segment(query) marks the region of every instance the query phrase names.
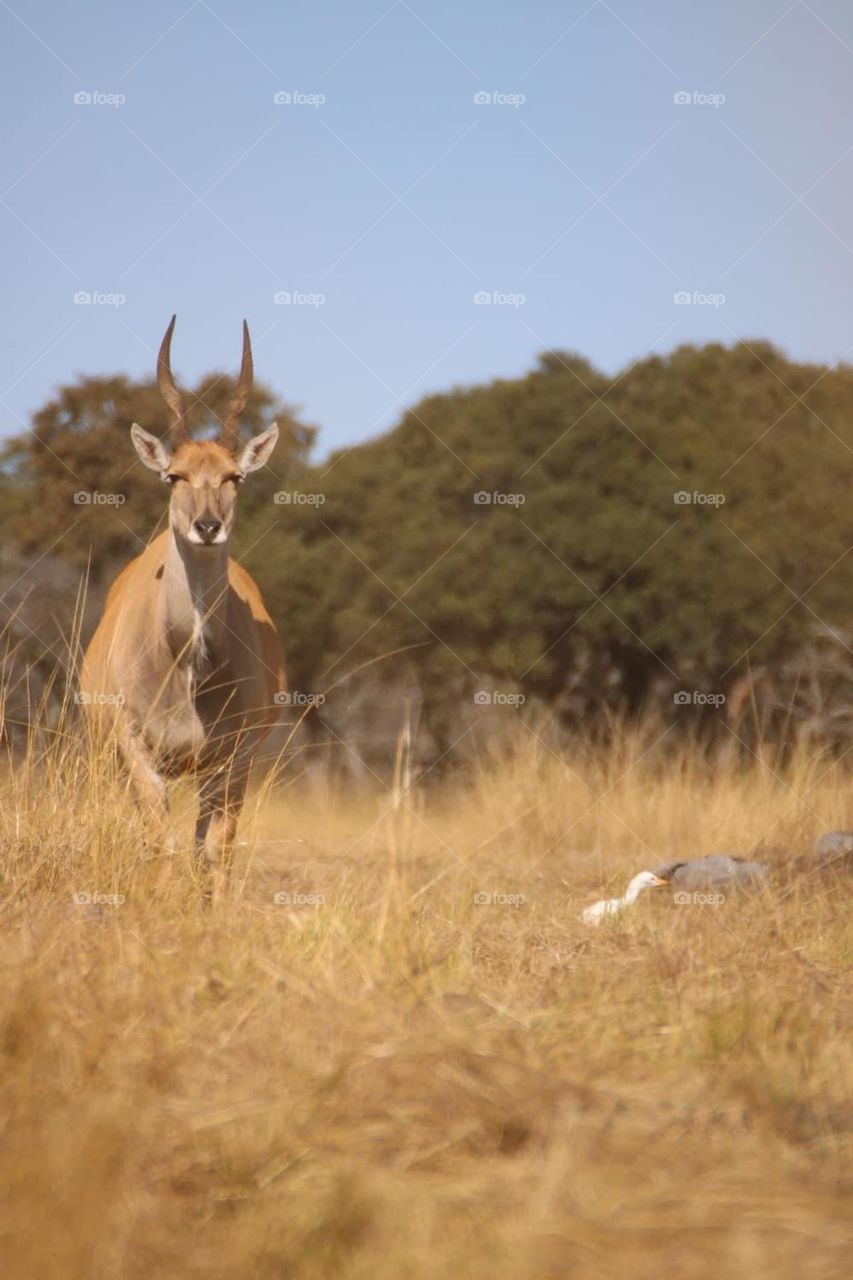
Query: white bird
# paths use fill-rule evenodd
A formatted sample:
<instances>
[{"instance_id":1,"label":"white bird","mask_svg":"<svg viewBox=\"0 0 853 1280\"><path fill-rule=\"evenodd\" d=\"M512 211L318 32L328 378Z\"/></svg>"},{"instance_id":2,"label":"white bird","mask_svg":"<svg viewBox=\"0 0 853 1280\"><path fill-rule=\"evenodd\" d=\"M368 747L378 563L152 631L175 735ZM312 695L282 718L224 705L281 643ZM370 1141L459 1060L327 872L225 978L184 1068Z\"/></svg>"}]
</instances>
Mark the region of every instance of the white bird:
<instances>
[{"instance_id":1,"label":"white bird","mask_svg":"<svg viewBox=\"0 0 853 1280\"><path fill-rule=\"evenodd\" d=\"M616 915L634 903L641 892L649 887L664 885L669 883L650 871L642 871L631 879L623 897L603 900L598 901L585 909L582 914L582 919L585 924L592 925L599 925L604 918Z\"/></svg>"}]
</instances>

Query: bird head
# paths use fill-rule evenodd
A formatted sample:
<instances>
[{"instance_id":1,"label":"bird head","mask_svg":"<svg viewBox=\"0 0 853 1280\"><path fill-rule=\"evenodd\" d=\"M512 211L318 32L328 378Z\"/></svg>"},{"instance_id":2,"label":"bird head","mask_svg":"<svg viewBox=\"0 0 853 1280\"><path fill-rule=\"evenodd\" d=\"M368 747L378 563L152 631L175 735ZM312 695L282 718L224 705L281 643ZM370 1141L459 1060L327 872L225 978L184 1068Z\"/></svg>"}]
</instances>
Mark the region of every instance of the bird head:
<instances>
[{"instance_id":1,"label":"bird head","mask_svg":"<svg viewBox=\"0 0 853 1280\"><path fill-rule=\"evenodd\" d=\"M669 882L651 871L642 871L631 879L627 891L636 893L642 890L656 886L666 885Z\"/></svg>"}]
</instances>

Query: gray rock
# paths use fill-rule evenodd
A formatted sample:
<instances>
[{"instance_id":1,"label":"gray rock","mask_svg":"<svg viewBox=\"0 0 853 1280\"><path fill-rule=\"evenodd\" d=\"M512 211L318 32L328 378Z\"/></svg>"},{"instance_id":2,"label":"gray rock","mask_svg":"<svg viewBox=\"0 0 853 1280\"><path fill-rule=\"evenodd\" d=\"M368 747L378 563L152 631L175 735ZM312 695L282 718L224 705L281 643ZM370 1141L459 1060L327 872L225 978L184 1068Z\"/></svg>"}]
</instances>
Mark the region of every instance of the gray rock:
<instances>
[{"instance_id":1,"label":"gray rock","mask_svg":"<svg viewBox=\"0 0 853 1280\"><path fill-rule=\"evenodd\" d=\"M681 888L696 890L735 885L746 887L760 885L766 880L768 872L766 864L751 862L735 857L717 854L698 859L671 862L653 870L655 874Z\"/></svg>"},{"instance_id":2,"label":"gray rock","mask_svg":"<svg viewBox=\"0 0 853 1280\"><path fill-rule=\"evenodd\" d=\"M853 864L853 832L829 832L818 838L814 847L814 860L819 867L842 862Z\"/></svg>"}]
</instances>

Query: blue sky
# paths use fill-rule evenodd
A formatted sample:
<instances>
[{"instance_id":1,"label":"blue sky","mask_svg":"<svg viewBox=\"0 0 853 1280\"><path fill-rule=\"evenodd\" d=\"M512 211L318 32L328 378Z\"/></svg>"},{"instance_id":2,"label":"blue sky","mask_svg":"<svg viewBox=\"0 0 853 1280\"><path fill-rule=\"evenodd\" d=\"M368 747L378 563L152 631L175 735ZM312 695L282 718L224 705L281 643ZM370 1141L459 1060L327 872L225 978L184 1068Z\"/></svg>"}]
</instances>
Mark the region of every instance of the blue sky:
<instances>
[{"instance_id":1,"label":"blue sky","mask_svg":"<svg viewBox=\"0 0 853 1280\"><path fill-rule=\"evenodd\" d=\"M544 348L574 348L612 374L650 350L664 352L683 342L766 336L798 359L853 360L853 9L837 0L724 0L712 6L678 0L451 4L440 0L358 0L357 4L158 0L145 5L2 0L0 32L7 62L0 89L6 130L0 207L7 325L0 351L0 431L16 434L55 386L84 372L148 373L171 311L179 312L173 363L185 380L238 362L241 317L251 322L258 374L321 429L319 453L384 430L426 392L525 371ZM81 292L114 301L74 302Z\"/></svg>"}]
</instances>

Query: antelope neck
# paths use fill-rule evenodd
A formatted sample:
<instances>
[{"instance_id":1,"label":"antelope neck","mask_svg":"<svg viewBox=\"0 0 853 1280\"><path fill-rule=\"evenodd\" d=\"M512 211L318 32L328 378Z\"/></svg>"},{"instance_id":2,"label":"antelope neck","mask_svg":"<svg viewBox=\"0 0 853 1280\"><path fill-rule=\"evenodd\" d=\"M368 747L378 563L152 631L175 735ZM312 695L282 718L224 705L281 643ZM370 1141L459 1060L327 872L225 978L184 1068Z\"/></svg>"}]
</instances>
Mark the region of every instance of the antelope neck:
<instances>
[{"instance_id":1,"label":"antelope neck","mask_svg":"<svg viewBox=\"0 0 853 1280\"><path fill-rule=\"evenodd\" d=\"M226 629L225 622L227 604L229 547L227 543L203 547L190 543L170 528L163 580L166 621L171 646L175 655L195 665L205 665L220 652Z\"/></svg>"}]
</instances>

